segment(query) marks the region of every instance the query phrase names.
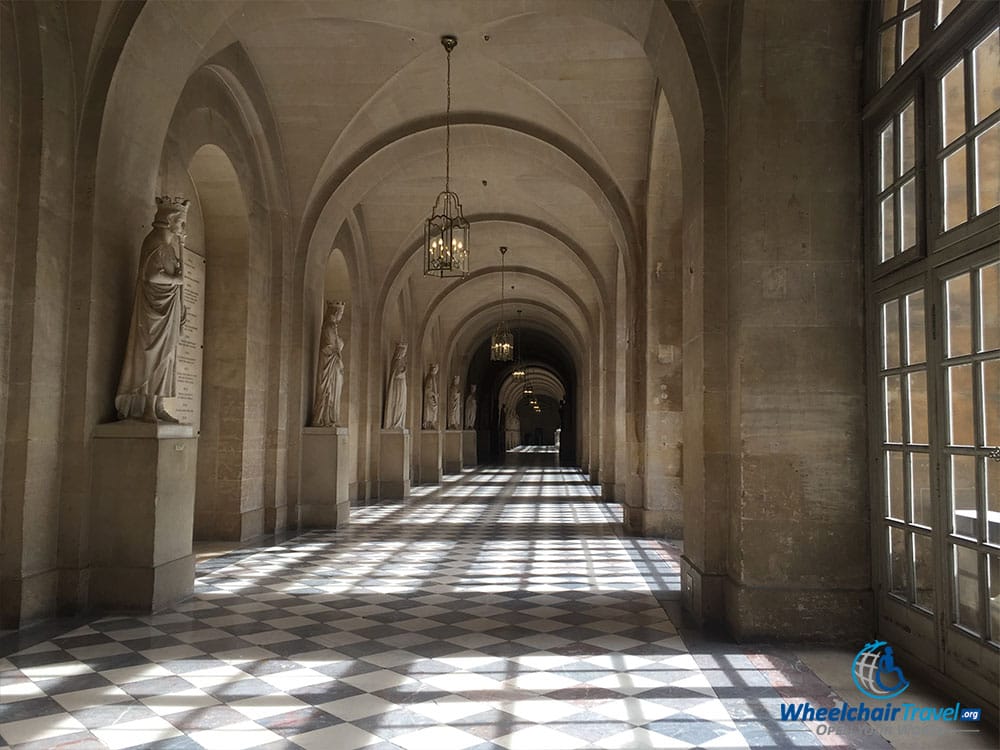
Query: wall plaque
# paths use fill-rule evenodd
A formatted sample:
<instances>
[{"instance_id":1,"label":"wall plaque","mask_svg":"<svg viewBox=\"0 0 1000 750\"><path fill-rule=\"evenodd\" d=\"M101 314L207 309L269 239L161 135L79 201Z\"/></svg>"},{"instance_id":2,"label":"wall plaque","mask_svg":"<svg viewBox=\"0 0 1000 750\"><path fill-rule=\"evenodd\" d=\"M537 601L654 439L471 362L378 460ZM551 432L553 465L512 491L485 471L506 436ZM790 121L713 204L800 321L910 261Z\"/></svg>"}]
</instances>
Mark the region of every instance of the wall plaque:
<instances>
[{"instance_id":1,"label":"wall plaque","mask_svg":"<svg viewBox=\"0 0 1000 750\"><path fill-rule=\"evenodd\" d=\"M204 298L206 263L204 256L185 246L183 259L184 275L183 301L186 308L186 316L178 347L176 363L176 395L171 413L182 423L193 425L197 434L200 430L200 412L202 389L203 348L204 330Z\"/></svg>"}]
</instances>

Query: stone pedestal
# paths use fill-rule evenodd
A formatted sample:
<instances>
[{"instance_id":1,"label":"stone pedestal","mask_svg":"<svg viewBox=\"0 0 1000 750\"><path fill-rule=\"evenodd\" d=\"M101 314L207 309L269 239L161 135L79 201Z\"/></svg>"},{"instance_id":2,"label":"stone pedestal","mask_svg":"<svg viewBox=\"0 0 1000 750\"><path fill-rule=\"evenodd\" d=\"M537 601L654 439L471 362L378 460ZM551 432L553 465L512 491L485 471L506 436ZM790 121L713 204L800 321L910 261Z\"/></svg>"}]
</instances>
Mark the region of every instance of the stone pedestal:
<instances>
[{"instance_id":1,"label":"stone pedestal","mask_svg":"<svg viewBox=\"0 0 1000 750\"><path fill-rule=\"evenodd\" d=\"M444 434L444 440L443 461L445 474L454 474L461 473L463 462L463 431L459 430L447 430Z\"/></svg>"},{"instance_id":2,"label":"stone pedestal","mask_svg":"<svg viewBox=\"0 0 1000 750\"><path fill-rule=\"evenodd\" d=\"M477 448L477 434L475 430L464 430L462 433L462 463L465 468L474 467L478 465Z\"/></svg>"},{"instance_id":3,"label":"stone pedestal","mask_svg":"<svg viewBox=\"0 0 1000 750\"><path fill-rule=\"evenodd\" d=\"M426 430L420 432L420 461L418 469L418 483L423 484L437 484L441 482L442 474L442 444L441 433L437 430Z\"/></svg>"},{"instance_id":4,"label":"stone pedestal","mask_svg":"<svg viewBox=\"0 0 1000 750\"><path fill-rule=\"evenodd\" d=\"M409 497L411 482L411 436L409 430L382 430L380 436L380 479L379 495L381 499L404 499Z\"/></svg>"},{"instance_id":5,"label":"stone pedestal","mask_svg":"<svg viewBox=\"0 0 1000 750\"><path fill-rule=\"evenodd\" d=\"M341 427L305 427L302 434L301 471L301 492L299 506L299 524L305 528L340 528L348 525L350 504L348 488L348 429Z\"/></svg>"},{"instance_id":6,"label":"stone pedestal","mask_svg":"<svg viewBox=\"0 0 1000 750\"><path fill-rule=\"evenodd\" d=\"M198 443L192 425L146 423L130 420L97 426L95 431L92 487L95 500L94 519L94 567L91 579L91 592L94 605L107 610L150 612L164 608L192 594L195 562L192 545Z\"/></svg>"}]
</instances>

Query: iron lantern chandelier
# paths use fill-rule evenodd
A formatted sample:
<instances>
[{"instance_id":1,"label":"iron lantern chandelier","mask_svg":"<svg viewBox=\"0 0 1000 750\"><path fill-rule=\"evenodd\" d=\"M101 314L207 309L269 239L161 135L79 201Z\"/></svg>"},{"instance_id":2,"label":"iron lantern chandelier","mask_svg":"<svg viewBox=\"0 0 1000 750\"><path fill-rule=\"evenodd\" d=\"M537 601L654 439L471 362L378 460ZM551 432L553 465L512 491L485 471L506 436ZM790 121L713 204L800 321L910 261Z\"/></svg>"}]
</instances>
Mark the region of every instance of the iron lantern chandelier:
<instances>
[{"instance_id":1,"label":"iron lantern chandelier","mask_svg":"<svg viewBox=\"0 0 1000 750\"><path fill-rule=\"evenodd\" d=\"M524 369L521 349L518 347L517 354L517 363L513 372L512 375L515 379L521 379L525 377L526 373ZM518 317L518 332L522 331L521 317L522 311L517 309ZM522 334L521 346L523 346L523 332Z\"/></svg>"},{"instance_id":2,"label":"iron lantern chandelier","mask_svg":"<svg viewBox=\"0 0 1000 750\"><path fill-rule=\"evenodd\" d=\"M501 256L501 293L500 298L501 318L491 338L490 357L491 361L503 362L512 361L514 353L513 335L506 323L504 315L505 257L508 248L504 246L499 248Z\"/></svg>"},{"instance_id":3,"label":"iron lantern chandelier","mask_svg":"<svg viewBox=\"0 0 1000 750\"><path fill-rule=\"evenodd\" d=\"M445 48L447 57L447 97L445 121L446 131L446 173L444 190L438 195L431 213L425 224L425 275L442 277L466 277L469 269L469 223L464 217L458 195L450 189L450 120L451 98L451 71L450 54L459 41L452 34L441 37L441 44Z\"/></svg>"}]
</instances>

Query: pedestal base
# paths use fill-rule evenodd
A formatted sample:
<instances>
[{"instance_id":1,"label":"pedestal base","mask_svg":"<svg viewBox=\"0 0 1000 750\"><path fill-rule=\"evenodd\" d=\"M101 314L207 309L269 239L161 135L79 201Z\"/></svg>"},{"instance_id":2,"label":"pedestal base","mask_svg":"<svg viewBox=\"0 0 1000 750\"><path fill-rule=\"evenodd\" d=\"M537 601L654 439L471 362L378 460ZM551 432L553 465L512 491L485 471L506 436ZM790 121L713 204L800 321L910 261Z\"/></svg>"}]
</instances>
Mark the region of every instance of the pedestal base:
<instances>
[{"instance_id":1,"label":"pedestal base","mask_svg":"<svg viewBox=\"0 0 1000 750\"><path fill-rule=\"evenodd\" d=\"M461 473L463 449L462 437L463 433L459 430L447 430L444 434L443 467L445 474L454 474Z\"/></svg>"},{"instance_id":2,"label":"pedestal base","mask_svg":"<svg viewBox=\"0 0 1000 750\"><path fill-rule=\"evenodd\" d=\"M478 465L477 447L477 434L475 430L464 430L462 433L462 459L463 467L468 468L474 467Z\"/></svg>"},{"instance_id":3,"label":"pedestal base","mask_svg":"<svg viewBox=\"0 0 1000 750\"><path fill-rule=\"evenodd\" d=\"M380 434L380 468L379 495L381 499L404 499L409 497L411 481L411 436L409 430L383 430Z\"/></svg>"},{"instance_id":4,"label":"pedestal base","mask_svg":"<svg viewBox=\"0 0 1000 750\"><path fill-rule=\"evenodd\" d=\"M681 556L681 573L682 602L684 609L700 627L718 627L724 624L725 606L723 588L725 578L723 574L705 572L686 556Z\"/></svg>"},{"instance_id":5,"label":"pedestal base","mask_svg":"<svg viewBox=\"0 0 1000 750\"><path fill-rule=\"evenodd\" d=\"M418 469L418 483L423 484L437 484L441 482L442 474L442 446L441 433L436 430L427 430L420 433L420 460Z\"/></svg>"},{"instance_id":6,"label":"pedestal base","mask_svg":"<svg viewBox=\"0 0 1000 750\"><path fill-rule=\"evenodd\" d=\"M299 507L299 524L305 528L342 528L350 523L350 502L348 488L348 429L341 427L322 428L318 427L303 427L301 461L301 493Z\"/></svg>"},{"instance_id":7,"label":"pedestal base","mask_svg":"<svg viewBox=\"0 0 1000 750\"><path fill-rule=\"evenodd\" d=\"M193 523L197 458L197 442L193 427L186 425L147 423L130 420L97 426L94 435L94 467L92 485L95 502L95 563L91 578L92 602L101 609L150 612L164 608L193 593L195 559L192 553Z\"/></svg>"}]
</instances>

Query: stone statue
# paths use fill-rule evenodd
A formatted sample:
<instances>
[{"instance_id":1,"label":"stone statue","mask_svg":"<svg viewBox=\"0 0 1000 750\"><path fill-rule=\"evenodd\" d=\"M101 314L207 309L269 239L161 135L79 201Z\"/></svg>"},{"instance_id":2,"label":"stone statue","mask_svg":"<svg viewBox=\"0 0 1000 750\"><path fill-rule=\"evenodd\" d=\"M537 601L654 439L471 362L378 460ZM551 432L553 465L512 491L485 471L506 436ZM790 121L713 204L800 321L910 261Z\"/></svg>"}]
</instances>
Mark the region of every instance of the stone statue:
<instances>
[{"instance_id":1,"label":"stone statue","mask_svg":"<svg viewBox=\"0 0 1000 750\"><path fill-rule=\"evenodd\" d=\"M407 394L406 375L406 362L407 344L400 342L396 347L389 369L385 403L383 429L390 430L397 429L401 430L405 428Z\"/></svg>"},{"instance_id":2,"label":"stone statue","mask_svg":"<svg viewBox=\"0 0 1000 750\"><path fill-rule=\"evenodd\" d=\"M342 355L344 343L338 332L338 324L343 318L345 303L341 301L326 303L326 311L320 338L312 420L312 427L332 427L339 426L340 403L344 379L344 365Z\"/></svg>"},{"instance_id":3,"label":"stone statue","mask_svg":"<svg viewBox=\"0 0 1000 750\"><path fill-rule=\"evenodd\" d=\"M185 316L183 301L183 246L189 201L177 197L159 196L152 229L142 242L126 352L115 402L118 419L140 418L144 421L178 423L165 409L163 399L176 396L176 355Z\"/></svg>"},{"instance_id":4,"label":"stone statue","mask_svg":"<svg viewBox=\"0 0 1000 750\"><path fill-rule=\"evenodd\" d=\"M457 375L453 377L449 392L447 429L458 430L462 428L461 410L462 404L462 398L460 384L460 376Z\"/></svg>"},{"instance_id":5,"label":"stone statue","mask_svg":"<svg viewBox=\"0 0 1000 750\"><path fill-rule=\"evenodd\" d=\"M422 428L428 430L438 430L439 399L438 378L439 367L437 363L430 365L429 370L424 380L423 391L423 409Z\"/></svg>"},{"instance_id":6,"label":"stone statue","mask_svg":"<svg viewBox=\"0 0 1000 750\"><path fill-rule=\"evenodd\" d=\"M470 386L470 392L466 399L464 407L464 428L470 430L476 428L478 402L477 399L477 385L474 384Z\"/></svg>"},{"instance_id":7,"label":"stone statue","mask_svg":"<svg viewBox=\"0 0 1000 750\"><path fill-rule=\"evenodd\" d=\"M520 433L521 425L519 416L515 407L506 413L506 447L508 450L516 447L520 445L521 439Z\"/></svg>"}]
</instances>

